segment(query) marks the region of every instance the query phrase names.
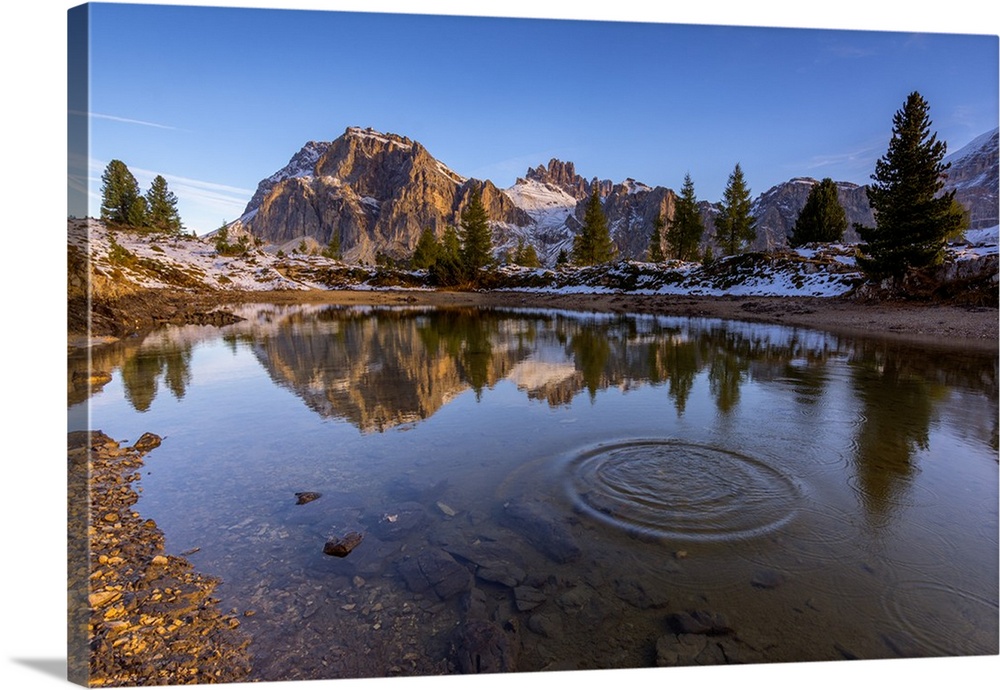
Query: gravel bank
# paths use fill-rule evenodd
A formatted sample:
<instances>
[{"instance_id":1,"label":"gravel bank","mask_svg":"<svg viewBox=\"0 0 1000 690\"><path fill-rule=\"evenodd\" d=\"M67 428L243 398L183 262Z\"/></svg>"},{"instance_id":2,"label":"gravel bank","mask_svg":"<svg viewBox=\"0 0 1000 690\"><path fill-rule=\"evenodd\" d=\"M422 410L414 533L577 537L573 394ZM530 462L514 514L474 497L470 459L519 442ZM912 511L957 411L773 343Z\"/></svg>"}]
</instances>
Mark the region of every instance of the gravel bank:
<instances>
[{"instance_id":1,"label":"gravel bank","mask_svg":"<svg viewBox=\"0 0 1000 690\"><path fill-rule=\"evenodd\" d=\"M190 563L182 557L164 553L163 534L153 521L132 510L138 496L133 483L139 479L145 453L159 445L159 438L147 433L127 448L100 432L71 432L68 436L69 508L69 678L74 682L97 687L236 682L249 679L249 638L240 629L240 619L222 613L213 594L218 581L194 571Z\"/></svg>"}]
</instances>

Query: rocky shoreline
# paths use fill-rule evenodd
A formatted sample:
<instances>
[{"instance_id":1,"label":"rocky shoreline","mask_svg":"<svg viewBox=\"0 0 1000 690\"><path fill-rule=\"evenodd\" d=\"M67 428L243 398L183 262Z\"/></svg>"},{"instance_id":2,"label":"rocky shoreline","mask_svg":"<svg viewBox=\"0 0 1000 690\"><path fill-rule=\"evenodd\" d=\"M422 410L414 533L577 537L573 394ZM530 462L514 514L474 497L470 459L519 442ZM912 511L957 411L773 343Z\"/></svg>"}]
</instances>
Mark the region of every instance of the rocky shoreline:
<instances>
[{"instance_id":1,"label":"rocky shoreline","mask_svg":"<svg viewBox=\"0 0 1000 690\"><path fill-rule=\"evenodd\" d=\"M223 613L212 595L218 581L196 572L185 558L164 552L164 536L153 520L145 519L132 508L139 497L134 483L139 479L144 455L161 443L154 434L145 434L127 448L99 431L77 431L68 434L69 597L69 680L94 687L240 682L250 678L249 638L241 631L239 618Z\"/></svg>"},{"instance_id":2,"label":"rocky shoreline","mask_svg":"<svg viewBox=\"0 0 1000 690\"><path fill-rule=\"evenodd\" d=\"M840 334L924 342L930 345L978 349L996 349L998 340L998 308L954 301L867 300L851 297L756 297L736 296L714 297L627 294L562 294L506 291L468 292L437 290L394 290L364 291L340 290L191 292L163 290L146 290L113 299L93 301L88 333L86 302L70 303L68 331L72 348L103 341L119 339L169 323L227 323L231 317L225 306L242 303L315 303L377 305L475 306L498 308L539 308L610 312L629 312L676 316L730 319L812 328Z\"/></svg>"}]
</instances>

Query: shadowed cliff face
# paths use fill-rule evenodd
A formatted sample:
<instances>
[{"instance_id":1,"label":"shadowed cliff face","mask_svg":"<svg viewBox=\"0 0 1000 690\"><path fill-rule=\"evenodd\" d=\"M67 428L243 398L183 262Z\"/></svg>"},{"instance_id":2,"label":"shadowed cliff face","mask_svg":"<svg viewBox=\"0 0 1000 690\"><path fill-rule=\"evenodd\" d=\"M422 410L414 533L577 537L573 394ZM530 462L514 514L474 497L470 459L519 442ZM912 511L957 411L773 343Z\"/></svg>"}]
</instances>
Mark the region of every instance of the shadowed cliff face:
<instances>
[{"instance_id":1,"label":"shadowed cliff face","mask_svg":"<svg viewBox=\"0 0 1000 690\"><path fill-rule=\"evenodd\" d=\"M947 157L944 162L952 164L947 173L945 190L955 189L955 197L969 212L969 229L989 228L998 224L998 170L1000 166L998 154L998 138L1000 130L995 129L990 133L984 134L962 149Z\"/></svg>"}]
</instances>

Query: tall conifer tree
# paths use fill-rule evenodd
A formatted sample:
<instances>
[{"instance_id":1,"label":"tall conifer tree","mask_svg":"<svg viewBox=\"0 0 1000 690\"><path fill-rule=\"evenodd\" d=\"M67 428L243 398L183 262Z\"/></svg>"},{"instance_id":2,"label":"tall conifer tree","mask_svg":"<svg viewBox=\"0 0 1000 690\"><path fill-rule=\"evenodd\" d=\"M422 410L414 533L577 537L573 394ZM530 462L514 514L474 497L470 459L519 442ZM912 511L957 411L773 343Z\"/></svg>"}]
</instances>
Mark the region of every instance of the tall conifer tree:
<instances>
[{"instance_id":1,"label":"tall conifer tree","mask_svg":"<svg viewBox=\"0 0 1000 690\"><path fill-rule=\"evenodd\" d=\"M697 258L698 249L704 233L704 224L699 211L693 183L690 174L686 174L680 195L675 202L675 213L667 231L667 241L671 249L673 256L681 260L693 260Z\"/></svg>"},{"instance_id":2,"label":"tall conifer tree","mask_svg":"<svg viewBox=\"0 0 1000 690\"><path fill-rule=\"evenodd\" d=\"M831 178L825 178L820 182L812 186L804 206L797 217L790 240L791 246L796 247L811 242L840 242L847 227L846 213L838 198L836 185Z\"/></svg>"},{"instance_id":3,"label":"tall conifer tree","mask_svg":"<svg viewBox=\"0 0 1000 690\"><path fill-rule=\"evenodd\" d=\"M908 97L903 107L893 116L893 130L886 154L877 163L867 193L875 218L875 227L855 226L861 238L859 265L870 277L899 279L910 268L919 268L939 264L942 260L947 239L961 231L963 226L963 209L954 202L954 190L941 194L945 173L950 166L942 162L946 152L946 144L930 133L929 105L915 90Z\"/></svg>"},{"instance_id":4,"label":"tall conifer tree","mask_svg":"<svg viewBox=\"0 0 1000 690\"><path fill-rule=\"evenodd\" d=\"M145 224L146 203L140 192L137 181L123 161L114 159L107 166L102 176L102 190L101 219L107 222L123 225L136 226L141 226Z\"/></svg>"},{"instance_id":5,"label":"tall conifer tree","mask_svg":"<svg viewBox=\"0 0 1000 690\"><path fill-rule=\"evenodd\" d=\"M750 191L746 184L740 164L738 162L729 178L724 194L720 212L715 220L716 240L726 255L734 255L746 250L749 245L756 239L756 221L751 212L751 203Z\"/></svg>"},{"instance_id":6,"label":"tall conifer tree","mask_svg":"<svg viewBox=\"0 0 1000 690\"><path fill-rule=\"evenodd\" d=\"M433 230L429 227L425 227L419 238L412 257L412 267L419 269L427 269L435 264L441 252L441 247L434 234Z\"/></svg>"},{"instance_id":7,"label":"tall conifer tree","mask_svg":"<svg viewBox=\"0 0 1000 690\"><path fill-rule=\"evenodd\" d=\"M590 265L608 262L614 257L615 251L613 243L611 239L606 217L603 211L599 191L596 184L586 209L582 228L574 239L572 254L573 262L578 265Z\"/></svg>"},{"instance_id":8,"label":"tall conifer tree","mask_svg":"<svg viewBox=\"0 0 1000 690\"><path fill-rule=\"evenodd\" d=\"M147 224L153 228L167 233L179 234L183 228L177 207L177 197L168 189L166 180L161 175L157 175L153 180L146 196L147 212Z\"/></svg>"},{"instance_id":9,"label":"tall conifer tree","mask_svg":"<svg viewBox=\"0 0 1000 690\"><path fill-rule=\"evenodd\" d=\"M492 258L492 239L486 210L482 203L479 190L473 192L467 207L461 213L462 241L461 259L466 269L471 273L488 264Z\"/></svg>"}]
</instances>

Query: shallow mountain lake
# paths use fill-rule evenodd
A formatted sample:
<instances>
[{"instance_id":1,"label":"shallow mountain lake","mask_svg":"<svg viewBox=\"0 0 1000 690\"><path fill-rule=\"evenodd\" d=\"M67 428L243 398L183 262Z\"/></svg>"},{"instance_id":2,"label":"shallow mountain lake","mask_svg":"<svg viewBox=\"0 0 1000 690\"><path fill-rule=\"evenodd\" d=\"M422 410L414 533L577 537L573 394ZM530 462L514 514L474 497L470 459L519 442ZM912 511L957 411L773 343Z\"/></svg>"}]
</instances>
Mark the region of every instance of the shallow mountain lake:
<instances>
[{"instance_id":1,"label":"shallow mountain lake","mask_svg":"<svg viewBox=\"0 0 1000 690\"><path fill-rule=\"evenodd\" d=\"M967 352L837 336L810 330L717 320L551 311L255 305L232 308L247 320L224 327L170 327L95 353L92 367L113 377L87 400L70 397L70 428L94 428L125 442L151 431L164 439L145 459L136 509L165 531L167 552L185 555L198 571L222 578L216 595L250 635L256 677L264 680L425 674L476 670L617 668L662 665L994 654L998 653L998 366L996 352ZM354 532L364 537L344 558L323 553L327 541ZM303 491L321 496L300 504Z\"/></svg>"}]
</instances>

